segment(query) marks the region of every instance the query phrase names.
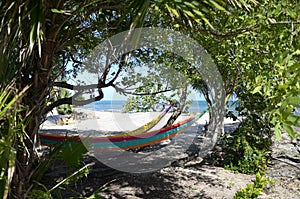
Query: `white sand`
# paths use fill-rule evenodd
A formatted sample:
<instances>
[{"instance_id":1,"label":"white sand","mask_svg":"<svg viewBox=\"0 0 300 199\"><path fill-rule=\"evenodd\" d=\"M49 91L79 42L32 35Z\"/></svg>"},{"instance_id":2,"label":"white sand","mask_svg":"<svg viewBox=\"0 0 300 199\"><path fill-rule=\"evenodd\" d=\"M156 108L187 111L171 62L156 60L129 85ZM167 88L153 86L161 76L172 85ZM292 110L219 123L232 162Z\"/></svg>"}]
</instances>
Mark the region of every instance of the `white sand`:
<instances>
[{"instance_id":1,"label":"white sand","mask_svg":"<svg viewBox=\"0 0 300 199\"><path fill-rule=\"evenodd\" d=\"M156 112L129 113L111 112L105 112L97 111L82 109L77 109L76 112L82 112L86 114L86 119L81 119L75 120L74 124L62 125L57 125L56 121L63 116L57 114L53 112L47 116L47 120L39 127L43 130L56 130L63 131L61 130L82 131L91 131L103 132L104 134L108 134L112 132L124 132L136 129L145 124L149 122L156 117L162 113ZM193 126L202 125L206 124L209 119L208 113L204 114ZM158 129L164 126L172 113L168 113L153 129ZM176 121L180 121L186 118L190 117L190 115L183 114ZM224 124L229 124L236 122L225 117Z\"/></svg>"}]
</instances>

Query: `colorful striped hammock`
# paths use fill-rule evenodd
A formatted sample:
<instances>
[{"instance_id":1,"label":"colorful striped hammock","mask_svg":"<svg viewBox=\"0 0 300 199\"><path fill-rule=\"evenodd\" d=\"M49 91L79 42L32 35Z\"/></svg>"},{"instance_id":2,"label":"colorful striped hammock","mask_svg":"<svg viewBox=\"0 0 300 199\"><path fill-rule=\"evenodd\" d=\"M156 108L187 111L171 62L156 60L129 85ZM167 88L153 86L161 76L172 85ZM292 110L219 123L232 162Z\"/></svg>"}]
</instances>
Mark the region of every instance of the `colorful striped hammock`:
<instances>
[{"instance_id":1,"label":"colorful striped hammock","mask_svg":"<svg viewBox=\"0 0 300 199\"><path fill-rule=\"evenodd\" d=\"M42 145L50 146L59 144L59 143L64 141L67 139L71 139L75 141L78 140L79 135L67 135L68 133L73 131L63 131L66 132L65 135L58 134L56 131L56 133L47 133L47 131L49 132L49 130L43 129L39 131L39 135L40 139ZM158 116L151 121L136 129L125 133L121 133L114 136L117 137L133 136L146 132L151 129L157 124L161 121L161 120L171 109L174 105L175 104L171 104L167 109ZM55 131L55 129L54 129L50 131Z\"/></svg>"},{"instance_id":2,"label":"colorful striped hammock","mask_svg":"<svg viewBox=\"0 0 300 199\"><path fill-rule=\"evenodd\" d=\"M88 136L84 137L74 136L66 136L50 134L42 133L39 134L40 140L42 145L54 146L62 143L63 142L67 142L69 143L82 141L85 145L90 151L100 151L121 150L125 150L143 147L158 143L162 141L170 138L175 136L183 131L189 127L194 123L208 111L208 109L198 115L194 117L189 118L167 127L158 130L143 132L137 129L137 130L130 132L117 135L105 136ZM138 128L141 129L142 127Z\"/></svg>"}]
</instances>

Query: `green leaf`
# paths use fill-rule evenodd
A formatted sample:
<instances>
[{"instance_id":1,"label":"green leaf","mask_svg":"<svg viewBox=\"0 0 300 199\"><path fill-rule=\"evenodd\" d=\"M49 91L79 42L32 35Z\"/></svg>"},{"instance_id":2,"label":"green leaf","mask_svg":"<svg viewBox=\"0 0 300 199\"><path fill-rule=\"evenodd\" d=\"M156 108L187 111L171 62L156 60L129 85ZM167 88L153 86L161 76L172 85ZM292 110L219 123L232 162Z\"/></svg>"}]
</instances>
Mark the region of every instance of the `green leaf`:
<instances>
[{"instance_id":1,"label":"green leaf","mask_svg":"<svg viewBox=\"0 0 300 199\"><path fill-rule=\"evenodd\" d=\"M291 138L295 138L296 136L296 134L293 129L289 124L285 123L283 123L283 127Z\"/></svg>"},{"instance_id":2,"label":"green leaf","mask_svg":"<svg viewBox=\"0 0 300 199\"><path fill-rule=\"evenodd\" d=\"M289 68L291 71L295 71L298 70L299 71L300 66L300 62L297 62L293 63L293 64L289 66ZM299 72L298 73L299 75Z\"/></svg>"},{"instance_id":3,"label":"green leaf","mask_svg":"<svg viewBox=\"0 0 300 199\"><path fill-rule=\"evenodd\" d=\"M172 13L177 17L179 17L179 14L177 10L173 8L170 8Z\"/></svg>"},{"instance_id":4,"label":"green leaf","mask_svg":"<svg viewBox=\"0 0 300 199\"><path fill-rule=\"evenodd\" d=\"M279 110L283 120L286 120L291 113L292 112L288 109L281 109Z\"/></svg>"},{"instance_id":5,"label":"green leaf","mask_svg":"<svg viewBox=\"0 0 300 199\"><path fill-rule=\"evenodd\" d=\"M298 120L299 122L300 116L297 116L292 113L290 114L289 114L286 120L294 124L297 124Z\"/></svg>"},{"instance_id":6,"label":"green leaf","mask_svg":"<svg viewBox=\"0 0 300 199\"><path fill-rule=\"evenodd\" d=\"M194 9L198 9L195 7L196 6L191 3L186 1L182 2L189 7Z\"/></svg>"},{"instance_id":7,"label":"green leaf","mask_svg":"<svg viewBox=\"0 0 300 199\"><path fill-rule=\"evenodd\" d=\"M31 26L31 28L29 36L30 39L29 50L31 52L34 46L35 35L36 31L35 33L36 28L35 24Z\"/></svg>"},{"instance_id":8,"label":"green leaf","mask_svg":"<svg viewBox=\"0 0 300 199\"><path fill-rule=\"evenodd\" d=\"M183 10L184 14L185 12L186 14L194 19L196 18L195 15L191 12L187 10Z\"/></svg>"},{"instance_id":9,"label":"green leaf","mask_svg":"<svg viewBox=\"0 0 300 199\"><path fill-rule=\"evenodd\" d=\"M214 7L217 8L217 9L222 11L227 12L227 10L216 2L216 1L211 0L209 1L213 4L212 5L216 6Z\"/></svg>"},{"instance_id":10,"label":"green leaf","mask_svg":"<svg viewBox=\"0 0 300 199\"><path fill-rule=\"evenodd\" d=\"M300 50L298 48L295 52L294 51L292 55L300 55Z\"/></svg>"},{"instance_id":11,"label":"green leaf","mask_svg":"<svg viewBox=\"0 0 300 199\"><path fill-rule=\"evenodd\" d=\"M275 135L277 141L278 139L278 142L281 138L281 127L280 123L277 123L275 126Z\"/></svg>"},{"instance_id":12,"label":"green leaf","mask_svg":"<svg viewBox=\"0 0 300 199\"><path fill-rule=\"evenodd\" d=\"M196 6L199 7L200 6L199 2L195 1L192 1L191 3Z\"/></svg>"},{"instance_id":13,"label":"green leaf","mask_svg":"<svg viewBox=\"0 0 300 199\"><path fill-rule=\"evenodd\" d=\"M72 142L71 144L66 141L66 145L63 147L62 151L62 155L63 159L69 167L76 166L80 161L80 160L87 151L87 150L83 144L82 142Z\"/></svg>"},{"instance_id":14,"label":"green leaf","mask_svg":"<svg viewBox=\"0 0 300 199\"><path fill-rule=\"evenodd\" d=\"M289 97L286 99L287 103L287 104L295 106L298 106L300 103L300 97L294 96L290 97Z\"/></svg>"},{"instance_id":15,"label":"green leaf","mask_svg":"<svg viewBox=\"0 0 300 199\"><path fill-rule=\"evenodd\" d=\"M199 16L203 17L204 15L201 11L197 10L193 10L193 12Z\"/></svg>"},{"instance_id":16,"label":"green leaf","mask_svg":"<svg viewBox=\"0 0 300 199\"><path fill-rule=\"evenodd\" d=\"M59 10L54 8L50 10L54 13L63 14L67 11L61 10Z\"/></svg>"},{"instance_id":17,"label":"green leaf","mask_svg":"<svg viewBox=\"0 0 300 199\"><path fill-rule=\"evenodd\" d=\"M262 87L263 86L257 86L252 92L252 94L259 93L261 93L261 91L260 91Z\"/></svg>"},{"instance_id":18,"label":"green leaf","mask_svg":"<svg viewBox=\"0 0 300 199\"><path fill-rule=\"evenodd\" d=\"M287 89L289 85L285 84L281 85L279 85L278 88L280 90L286 90Z\"/></svg>"}]
</instances>

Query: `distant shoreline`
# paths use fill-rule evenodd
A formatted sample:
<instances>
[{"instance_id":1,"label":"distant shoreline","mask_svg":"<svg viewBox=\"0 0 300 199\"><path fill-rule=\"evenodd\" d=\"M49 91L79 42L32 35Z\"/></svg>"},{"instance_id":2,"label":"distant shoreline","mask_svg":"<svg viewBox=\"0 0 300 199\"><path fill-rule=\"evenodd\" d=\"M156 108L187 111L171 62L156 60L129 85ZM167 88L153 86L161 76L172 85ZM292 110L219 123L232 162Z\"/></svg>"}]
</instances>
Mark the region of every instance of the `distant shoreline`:
<instances>
[{"instance_id":1,"label":"distant shoreline","mask_svg":"<svg viewBox=\"0 0 300 199\"><path fill-rule=\"evenodd\" d=\"M126 100L107 100L103 99L105 100L96 101L91 103L87 105L81 106L80 108L88 109L98 111L118 112L121 112L124 104L126 103ZM190 106L189 111L190 112L201 112L207 109L207 104L205 100L195 100L195 102L194 100ZM235 106L230 109L234 111Z\"/></svg>"}]
</instances>

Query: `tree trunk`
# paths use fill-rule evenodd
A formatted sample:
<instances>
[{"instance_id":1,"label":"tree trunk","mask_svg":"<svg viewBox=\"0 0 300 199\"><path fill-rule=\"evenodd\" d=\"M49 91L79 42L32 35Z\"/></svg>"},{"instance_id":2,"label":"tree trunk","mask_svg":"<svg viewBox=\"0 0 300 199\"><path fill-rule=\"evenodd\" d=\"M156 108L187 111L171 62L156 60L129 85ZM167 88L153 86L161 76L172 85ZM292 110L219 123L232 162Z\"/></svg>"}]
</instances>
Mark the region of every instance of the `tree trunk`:
<instances>
[{"instance_id":1,"label":"tree trunk","mask_svg":"<svg viewBox=\"0 0 300 199\"><path fill-rule=\"evenodd\" d=\"M163 127L166 127L172 125L180 115L182 112L185 106L187 97L187 86L183 87L185 88L182 88L181 92L182 92L180 99L179 107L175 110L167 122L167 124Z\"/></svg>"},{"instance_id":2,"label":"tree trunk","mask_svg":"<svg viewBox=\"0 0 300 199\"><path fill-rule=\"evenodd\" d=\"M30 61L26 62L31 64L23 67L23 77L18 79L17 84L22 87L29 85L31 85L31 87L26 94L26 96L22 98L21 104L28 109L23 114L24 118L26 118L27 125L22 137L18 141L17 159L16 168L11 186L11 193L8 198L26 198L27 194L32 188L32 183L33 165L36 160L35 150L38 130L45 111L43 111L47 104L47 97L49 96L50 90L49 86L50 76L53 64L52 62L54 54L57 50L56 36L61 24L63 21L58 14L54 18L52 13L49 8L44 9L49 11L45 14L45 28L44 33L45 35L44 40L41 46L42 52L39 56L38 47L34 47ZM47 2L46 6L52 8L56 7L59 8L56 1ZM52 3L54 5L48 5Z\"/></svg>"}]
</instances>

